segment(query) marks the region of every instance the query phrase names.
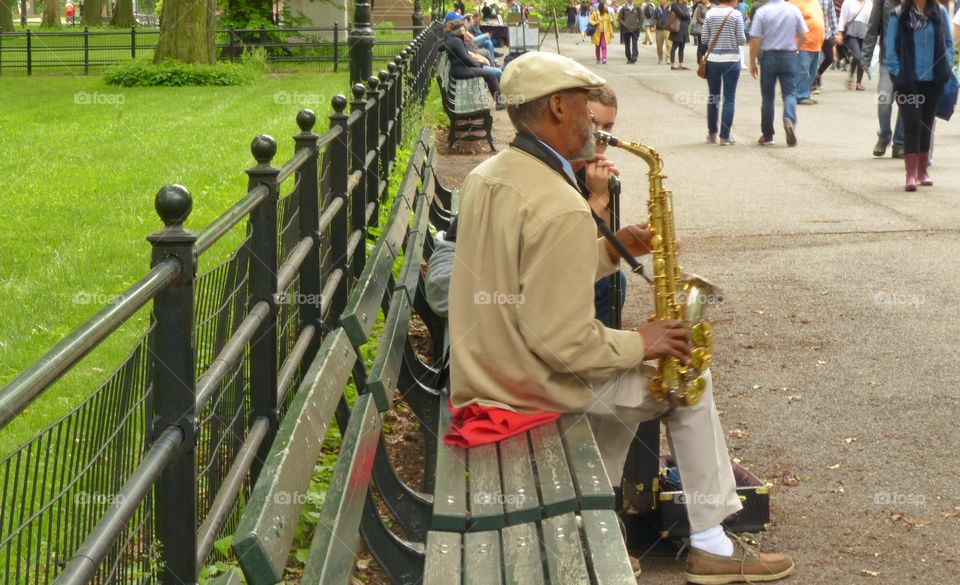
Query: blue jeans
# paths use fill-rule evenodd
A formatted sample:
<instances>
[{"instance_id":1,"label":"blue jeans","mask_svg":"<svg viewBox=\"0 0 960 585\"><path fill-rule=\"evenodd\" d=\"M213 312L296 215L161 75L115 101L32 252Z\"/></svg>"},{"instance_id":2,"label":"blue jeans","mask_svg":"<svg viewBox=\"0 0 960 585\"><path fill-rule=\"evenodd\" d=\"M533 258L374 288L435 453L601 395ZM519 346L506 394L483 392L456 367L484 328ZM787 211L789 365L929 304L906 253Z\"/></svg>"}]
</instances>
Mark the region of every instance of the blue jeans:
<instances>
[{"instance_id":1,"label":"blue jeans","mask_svg":"<svg viewBox=\"0 0 960 585\"><path fill-rule=\"evenodd\" d=\"M499 81L502 75L502 70L498 68L489 66L483 66L484 71L489 71L493 72L496 76L497 80Z\"/></svg>"},{"instance_id":2,"label":"blue jeans","mask_svg":"<svg viewBox=\"0 0 960 585\"><path fill-rule=\"evenodd\" d=\"M610 294L610 277L605 277L595 282L595 311L596 319L600 320L605 326L610 327L613 325L612 320L612 316ZM619 271L621 297L619 302L621 311L625 302L627 282L627 277L623 271Z\"/></svg>"},{"instance_id":3,"label":"blue jeans","mask_svg":"<svg viewBox=\"0 0 960 585\"><path fill-rule=\"evenodd\" d=\"M784 121L796 124L797 120L796 109L797 102L796 95L796 70L798 65L796 51L782 51L764 50L761 57L760 82L762 99L761 118L761 126L763 137L771 140L774 135L775 94L777 80L780 84L784 108L783 117Z\"/></svg>"},{"instance_id":4,"label":"blue jeans","mask_svg":"<svg viewBox=\"0 0 960 585\"><path fill-rule=\"evenodd\" d=\"M796 96L797 100L808 99L811 97L811 88L813 83L817 76L820 56L820 51L813 52L809 51L800 51L798 54L798 63L796 81Z\"/></svg>"},{"instance_id":5,"label":"blue jeans","mask_svg":"<svg viewBox=\"0 0 960 585\"><path fill-rule=\"evenodd\" d=\"M473 42L477 47L486 51L491 64L495 63L496 56L494 50L494 46L492 41L487 33L480 35L474 36Z\"/></svg>"},{"instance_id":6,"label":"blue jeans","mask_svg":"<svg viewBox=\"0 0 960 585\"><path fill-rule=\"evenodd\" d=\"M724 140L729 138L733 122L735 109L735 96L740 74L740 62L713 62L707 61L707 80L709 97L707 105L707 113L708 133L713 134L718 133L718 117L720 117L721 86L722 84L722 119L719 129L719 137Z\"/></svg>"},{"instance_id":7,"label":"blue jeans","mask_svg":"<svg viewBox=\"0 0 960 585\"><path fill-rule=\"evenodd\" d=\"M881 64L878 85L878 115L879 123L878 138L884 142L889 143L892 138L895 145L902 146L904 142L904 132L902 118L898 108L895 130L891 126L893 111L893 85L886 64Z\"/></svg>"}]
</instances>

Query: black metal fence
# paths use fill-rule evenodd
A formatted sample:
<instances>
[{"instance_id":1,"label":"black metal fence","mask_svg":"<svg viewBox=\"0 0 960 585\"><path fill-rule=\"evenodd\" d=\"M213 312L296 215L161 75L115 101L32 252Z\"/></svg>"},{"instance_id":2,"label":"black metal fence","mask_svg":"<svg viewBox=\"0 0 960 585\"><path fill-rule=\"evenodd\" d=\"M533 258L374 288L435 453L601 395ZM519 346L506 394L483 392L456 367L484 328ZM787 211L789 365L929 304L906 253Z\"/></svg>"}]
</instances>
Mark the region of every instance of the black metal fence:
<instances>
[{"instance_id":1,"label":"black metal fence","mask_svg":"<svg viewBox=\"0 0 960 585\"><path fill-rule=\"evenodd\" d=\"M151 59L159 39L159 28L132 28L128 30L89 30L85 27L78 31L0 33L0 75L83 74L100 73L107 67L137 59ZM287 64L310 64L315 70L336 72L349 69L348 39L349 27L328 27L276 28L268 29L224 29L216 31L215 48L217 59L223 61L240 61L245 51L262 50L270 67L281 68ZM376 26L372 28L376 41L374 48L374 64L383 66L412 41L423 27Z\"/></svg>"},{"instance_id":2,"label":"black metal fence","mask_svg":"<svg viewBox=\"0 0 960 585\"><path fill-rule=\"evenodd\" d=\"M250 148L257 164L248 169L248 193L198 234L185 227L193 202L185 186L169 185L157 192L156 207L165 227L150 236L153 266L144 277L0 390L0 430L142 307L152 304L150 325L124 362L87 399L0 461L0 584L155 583L174 585L198 582L199 569L219 557L213 543L231 533L286 407L327 332L334 328L365 262L367 232L375 227L402 139L403 120L425 101L437 55L440 25L433 22L369 83L353 85L350 98L334 96L328 130L320 136L313 132L318 117L308 109L298 113L294 156L276 166L276 142L267 135L256 136ZM234 228L244 230L243 241L226 260L197 274L206 251Z\"/></svg>"}]
</instances>

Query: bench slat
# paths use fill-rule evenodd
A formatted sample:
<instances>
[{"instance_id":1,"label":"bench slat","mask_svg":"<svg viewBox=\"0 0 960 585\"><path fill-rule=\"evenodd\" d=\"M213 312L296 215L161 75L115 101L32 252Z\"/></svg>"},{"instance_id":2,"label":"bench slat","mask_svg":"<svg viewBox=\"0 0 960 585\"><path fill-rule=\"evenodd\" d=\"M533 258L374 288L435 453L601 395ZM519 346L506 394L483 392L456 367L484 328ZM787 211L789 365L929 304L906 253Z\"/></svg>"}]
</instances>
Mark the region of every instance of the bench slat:
<instances>
[{"instance_id":1,"label":"bench slat","mask_svg":"<svg viewBox=\"0 0 960 585\"><path fill-rule=\"evenodd\" d=\"M503 554L505 580L507 584L544 585L543 562L541 558L539 537L536 525L531 522L505 528L501 533L503 544Z\"/></svg>"},{"instance_id":2,"label":"bench slat","mask_svg":"<svg viewBox=\"0 0 960 585\"><path fill-rule=\"evenodd\" d=\"M349 297L347 306L339 321L355 347L359 347L367 342L378 314L381 301L389 283L395 256L389 246L378 243L367 259L360 277Z\"/></svg>"},{"instance_id":3,"label":"bench slat","mask_svg":"<svg viewBox=\"0 0 960 585\"><path fill-rule=\"evenodd\" d=\"M506 523L510 525L539 520L540 514L536 478L534 474L528 437L526 432L503 439L499 444L503 483L503 500L507 515Z\"/></svg>"},{"instance_id":4,"label":"bench slat","mask_svg":"<svg viewBox=\"0 0 960 585\"><path fill-rule=\"evenodd\" d=\"M345 332L339 329L327 336L297 391L280 425L273 445L236 530L231 546L250 585L272 585L281 580L302 504L303 495L307 493L310 475L303 470L313 468L320 454L329 424L356 357Z\"/></svg>"},{"instance_id":5,"label":"bench slat","mask_svg":"<svg viewBox=\"0 0 960 585\"><path fill-rule=\"evenodd\" d=\"M347 305L339 320L349 336L352 343L357 347L366 343L377 317L381 303L392 276L393 263L402 244L409 220L410 206L406 198L397 196L383 232L366 262L363 270L347 301Z\"/></svg>"},{"instance_id":6,"label":"bench slat","mask_svg":"<svg viewBox=\"0 0 960 585\"><path fill-rule=\"evenodd\" d=\"M429 234L427 227L427 221L429 217L429 209L427 205L427 198L419 194L416 206L414 220L404 253L404 264L397 282L397 286L394 291L401 289L405 291L411 306L414 302L421 273L420 270L425 242Z\"/></svg>"},{"instance_id":7,"label":"bench slat","mask_svg":"<svg viewBox=\"0 0 960 585\"><path fill-rule=\"evenodd\" d=\"M367 388L375 398L378 409L382 412L391 408L393 395L396 388L402 362L403 352L405 348L411 309L411 304L406 294L393 294L382 334L379 340L379 348L367 379Z\"/></svg>"},{"instance_id":8,"label":"bench slat","mask_svg":"<svg viewBox=\"0 0 960 585\"><path fill-rule=\"evenodd\" d=\"M458 212L459 206L459 201L460 189L452 189L451 192L451 196L450 198L451 202L450 211L452 216L456 216Z\"/></svg>"},{"instance_id":9,"label":"bench slat","mask_svg":"<svg viewBox=\"0 0 960 585\"><path fill-rule=\"evenodd\" d=\"M501 576L502 572L500 533L496 531L484 531L482 532L469 532L464 535L463 570L466 581L470 585L503 585Z\"/></svg>"},{"instance_id":10,"label":"bench slat","mask_svg":"<svg viewBox=\"0 0 960 585\"><path fill-rule=\"evenodd\" d=\"M547 569L551 583L567 585L590 585L590 578L585 559L576 517L571 513L544 520L542 524L543 540ZM629 583L629 581L610 582L613 583Z\"/></svg>"},{"instance_id":11,"label":"bench slat","mask_svg":"<svg viewBox=\"0 0 960 585\"><path fill-rule=\"evenodd\" d=\"M589 510L582 512L584 539L595 577L597 583L633 583L635 578L631 566L616 514L611 508L606 510Z\"/></svg>"},{"instance_id":12,"label":"bench slat","mask_svg":"<svg viewBox=\"0 0 960 585\"><path fill-rule=\"evenodd\" d=\"M575 511L577 506L577 499L564 448L557 426L551 423L536 427L529 432L534 454L543 508L544 518Z\"/></svg>"},{"instance_id":13,"label":"bench slat","mask_svg":"<svg viewBox=\"0 0 960 585\"><path fill-rule=\"evenodd\" d=\"M574 485L580 501L580 509L613 509L616 501L614 492L607 474L586 414L568 414L560 418L561 433L570 466L574 479Z\"/></svg>"},{"instance_id":14,"label":"bench slat","mask_svg":"<svg viewBox=\"0 0 960 585\"><path fill-rule=\"evenodd\" d=\"M358 397L352 410L349 422L344 433L341 447L311 545L307 564L301 578L301 583L323 585L348 584L353 573L355 552L359 537L359 523L365 502L381 430L381 419L370 394L365 394Z\"/></svg>"},{"instance_id":15,"label":"bench slat","mask_svg":"<svg viewBox=\"0 0 960 585\"><path fill-rule=\"evenodd\" d=\"M461 532L467 529L466 499L466 454L464 448L442 444L442 439L451 425L452 417L447 406L444 402L439 408L438 443L436 469L436 481L432 522L432 529Z\"/></svg>"},{"instance_id":16,"label":"bench slat","mask_svg":"<svg viewBox=\"0 0 960 585\"><path fill-rule=\"evenodd\" d=\"M470 530L492 530L502 528L505 524L503 497L501 485L498 450L496 442L467 449L469 468L470 512L471 519Z\"/></svg>"},{"instance_id":17,"label":"bench slat","mask_svg":"<svg viewBox=\"0 0 960 585\"><path fill-rule=\"evenodd\" d=\"M423 585L461 585L461 537L458 533L430 531L427 536L426 549L426 561Z\"/></svg>"}]
</instances>

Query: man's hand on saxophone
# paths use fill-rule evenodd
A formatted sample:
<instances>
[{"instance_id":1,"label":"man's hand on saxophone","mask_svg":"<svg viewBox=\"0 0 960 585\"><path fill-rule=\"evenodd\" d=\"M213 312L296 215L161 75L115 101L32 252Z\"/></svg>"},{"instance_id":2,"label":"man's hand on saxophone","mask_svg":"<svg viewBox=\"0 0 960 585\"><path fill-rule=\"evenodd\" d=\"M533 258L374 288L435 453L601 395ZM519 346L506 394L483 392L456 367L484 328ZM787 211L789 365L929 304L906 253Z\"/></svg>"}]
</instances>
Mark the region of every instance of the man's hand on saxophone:
<instances>
[{"instance_id":1,"label":"man's hand on saxophone","mask_svg":"<svg viewBox=\"0 0 960 585\"><path fill-rule=\"evenodd\" d=\"M680 360L683 365L688 364L691 352L690 331L689 327L681 320L657 320L645 323L636 329L643 339L644 343L644 360L652 360L667 357L674 357Z\"/></svg>"}]
</instances>

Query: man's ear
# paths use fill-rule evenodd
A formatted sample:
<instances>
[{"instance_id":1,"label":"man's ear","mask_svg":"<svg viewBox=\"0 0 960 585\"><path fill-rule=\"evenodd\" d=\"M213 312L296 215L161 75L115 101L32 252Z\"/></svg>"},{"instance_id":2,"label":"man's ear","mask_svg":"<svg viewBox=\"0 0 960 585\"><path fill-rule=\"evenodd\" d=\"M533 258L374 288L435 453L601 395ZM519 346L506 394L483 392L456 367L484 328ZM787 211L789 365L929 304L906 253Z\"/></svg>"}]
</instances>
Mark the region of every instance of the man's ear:
<instances>
[{"instance_id":1,"label":"man's ear","mask_svg":"<svg viewBox=\"0 0 960 585\"><path fill-rule=\"evenodd\" d=\"M568 114L567 105L561 94L552 94L548 101L548 108L550 111L552 116L558 121L562 121L567 114Z\"/></svg>"}]
</instances>

